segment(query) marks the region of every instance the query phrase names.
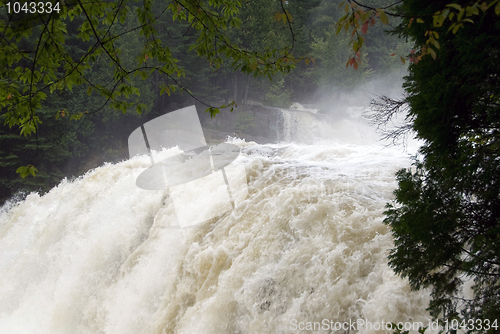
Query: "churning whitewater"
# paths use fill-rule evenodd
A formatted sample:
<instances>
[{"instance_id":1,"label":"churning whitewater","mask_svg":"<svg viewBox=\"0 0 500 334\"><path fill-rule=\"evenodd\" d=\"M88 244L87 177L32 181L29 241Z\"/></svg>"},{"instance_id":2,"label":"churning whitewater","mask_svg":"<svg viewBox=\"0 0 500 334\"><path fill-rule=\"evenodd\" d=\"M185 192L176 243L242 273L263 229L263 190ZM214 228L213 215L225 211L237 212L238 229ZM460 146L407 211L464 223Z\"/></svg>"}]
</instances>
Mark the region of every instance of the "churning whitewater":
<instances>
[{"instance_id":1,"label":"churning whitewater","mask_svg":"<svg viewBox=\"0 0 500 334\"><path fill-rule=\"evenodd\" d=\"M245 167L249 194L231 211L196 228L178 228L173 203L165 190L148 191L137 188L133 176L147 167L149 157L137 157L129 161L102 166L73 181L64 181L45 195L31 194L23 201L5 204L0 215L0 333L297 333L316 322L323 326L303 332L330 333L337 331L324 325L349 321L389 322L428 321L429 317L425 310L429 300L428 293L411 291L408 283L395 275L387 264L387 255L393 243L389 228L383 224L383 211L396 186L394 172L411 164L407 153L380 145L335 143L320 145L276 144L261 145L236 139L229 139L242 150L234 165ZM381 333L386 331L359 327L351 329L337 332Z\"/></svg>"}]
</instances>

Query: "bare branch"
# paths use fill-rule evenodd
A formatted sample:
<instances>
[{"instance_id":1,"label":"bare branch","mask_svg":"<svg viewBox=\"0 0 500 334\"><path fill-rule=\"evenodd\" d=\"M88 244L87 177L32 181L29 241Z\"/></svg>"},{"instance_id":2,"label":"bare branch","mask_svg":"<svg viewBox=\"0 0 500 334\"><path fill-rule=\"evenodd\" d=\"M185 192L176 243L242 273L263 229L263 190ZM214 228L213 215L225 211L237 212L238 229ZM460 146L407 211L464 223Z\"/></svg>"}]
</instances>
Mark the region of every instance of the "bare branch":
<instances>
[{"instance_id":1,"label":"bare branch","mask_svg":"<svg viewBox=\"0 0 500 334\"><path fill-rule=\"evenodd\" d=\"M407 114L410 109L406 97L398 100L385 96L381 96L377 99L373 99L370 103L370 112L364 114L364 117L369 120L369 122L377 126L377 131L381 132L381 140L390 140L393 146L402 143L406 148L408 136L413 130L411 121L407 118ZM397 118L397 114L402 114L405 118L405 122L402 124L394 124L393 120Z\"/></svg>"}]
</instances>

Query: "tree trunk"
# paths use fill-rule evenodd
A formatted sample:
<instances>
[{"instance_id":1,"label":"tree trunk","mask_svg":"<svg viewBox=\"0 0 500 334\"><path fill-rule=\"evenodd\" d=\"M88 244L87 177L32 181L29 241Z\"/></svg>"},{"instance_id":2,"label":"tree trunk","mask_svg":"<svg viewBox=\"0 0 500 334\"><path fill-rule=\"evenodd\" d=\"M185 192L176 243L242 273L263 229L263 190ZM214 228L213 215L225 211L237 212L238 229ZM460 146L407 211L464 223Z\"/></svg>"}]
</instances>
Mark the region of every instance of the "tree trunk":
<instances>
[{"instance_id":1,"label":"tree trunk","mask_svg":"<svg viewBox=\"0 0 500 334\"><path fill-rule=\"evenodd\" d=\"M233 100L237 102L238 96L238 73L235 73L234 80L234 95Z\"/></svg>"},{"instance_id":2,"label":"tree trunk","mask_svg":"<svg viewBox=\"0 0 500 334\"><path fill-rule=\"evenodd\" d=\"M248 94L249 87L250 75L247 75L247 81L245 91L244 100L243 100L245 104L247 102Z\"/></svg>"},{"instance_id":3,"label":"tree trunk","mask_svg":"<svg viewBox=\"0 0 500 334\"><path fill-rule=\"evenodd\" d=\"M224 103L226 106L228 103L230 91L229 88L229 82L230 81L226 80L225 79L223 84L225 89L224 98L225 102Z\"/></svg>"}]
</instances>

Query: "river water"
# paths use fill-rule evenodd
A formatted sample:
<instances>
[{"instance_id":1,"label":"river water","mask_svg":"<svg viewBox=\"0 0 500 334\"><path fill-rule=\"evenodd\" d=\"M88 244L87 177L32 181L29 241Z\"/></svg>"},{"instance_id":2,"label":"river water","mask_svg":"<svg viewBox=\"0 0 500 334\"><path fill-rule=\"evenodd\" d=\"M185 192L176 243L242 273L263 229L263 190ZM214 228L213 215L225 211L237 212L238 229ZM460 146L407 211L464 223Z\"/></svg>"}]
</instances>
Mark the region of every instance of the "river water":
<instances>
[{"instance_id":1,"label":"river water","mask_svg":"<svg viewBox=\"0 0 500 334\"><path fill-rule=\"evenodd\" d=\"M382 223L385 204L392 199L396 184L394 174L399 168L410 166L409 153L374 142L364 127L355 126L350 120L351 125L333 124L330 131L342 133L314 144L283 143L262 145L238 139L228 139L241 148L241 154L233 164L246 168L248 196L231 211L196 228L176 228L174 208L164 190L148 191L135 186L133 174L147 167L148 159L144 157L96 168L76 180L64 181L45 195L30 194L23 201L6 203L0 213L0 333L317 333L386 333L376 323L420 321L427 325L429 317L425 310L429 300L429 292L412 292L407 282L395 275L388 266L386 257L393 243L389 228ZM373 328L352 325L359 321L372 322ZM350 327L335 331L334 324L351 323ZM290 131L283 136L293 140Z\"/></svg>"}]
</instances>

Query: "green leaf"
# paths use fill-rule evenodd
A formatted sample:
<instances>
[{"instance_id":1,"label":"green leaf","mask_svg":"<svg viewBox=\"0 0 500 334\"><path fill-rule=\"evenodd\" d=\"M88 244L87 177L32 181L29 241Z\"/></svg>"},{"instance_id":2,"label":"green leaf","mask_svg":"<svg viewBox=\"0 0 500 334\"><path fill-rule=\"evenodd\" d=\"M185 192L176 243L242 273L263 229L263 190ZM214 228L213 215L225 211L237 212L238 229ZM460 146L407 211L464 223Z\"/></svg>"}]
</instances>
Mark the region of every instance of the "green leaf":
<instances>
[{"instance_id":1,"label":"green leaf","mask_svg":"<svg viewBox=\"0 0 500 334\"><path fill-rule=\"evenodd\" d=\"M447 4L446 7L451 7L459 11L463 8L458 4Z\"/></svg>"},{"instance_id":2,"label":"green leaf","mask_svg":"<svg viewBox=\"0 0 500 334\"><path fill-rule=\"evenodd\" d=\"M437 48L435 49L440 49L440 45L438 41L436 39L432 38L429 39L429 40L433 46L434 45Z\"/></svg>"},{"instance_id":3,"label":"green leaf","mask_svg":"<svg viewBox=\"0 0 500 334\"><path fill-rule=\"evenodd\" d=\"M469 17L475 14L477 15L478 13L477 8L469 6L467 6L466 9L466 17Z\"/></svg>"},{"instance_id":4,"label":"green leaf","mask_svg":"<svg viewBox=\"0 0 500 334\"><path fill-rule=\"evenodd\" d=\"M439 21L441 16L440 17L441 12L436 12L433 16L433 26L435 27L439 27L440 25Z\"/></svg>"},{"instance_id":5,"label":"green leaf","mask_svg":"<svg viewBox=\"0 0 500 334\"><path fill-rule=\"evenodd\" d=\"M169 97L170 95L170 90L168 86L163 87L160 91L160 95L163 95L165 92Z\"/></svg>"},{"instance_id":6,"label":"green leaf","mask_svg":"<svg viewBox=\"0 0 500 334\"><path fill-rule=\"evenodd\" d=\"M388 24L389 21L387 16L384 11L385 10L379 9L377 10L380 16L380 20L384 25Z\"/></svg>"},{"instance_id":7,"label":"green leaf","mask_svg":"<svg viewBox=\"0 0 500 334\"><path fill-rule=\"evenodd\" d=\"M463 27L463 24L461 23L457 24L455 24L452 31L454 35L455 34L456 34L458 30L462 27Z\"/></svg>"},{"instance_id":8,"label":"green leaf","mask_svg":"<svg viewBox=\"0 0 500 334\"><path fill-rule=\"evenodd\" d=\"M205 110L205 112L209 112L211 116L211 118L214 118L217 114L221 113L220 112L219 108L213 107L209 107L209 108Z\"/></svg>"},{"instance_id":9,"label":"green leaf","mask_svg":"<svg viewBox=\"0 0 500 334\"><path fill-rule=\"evenodd\" d=\"M430 47L427 49L428 55L429 53L434 60L435 60L437 56L436 52L431 48Z\"/></svg>"},{"instance_id":10,"label":"green leaf","mask_svg":"<svg viewBox=\"0 0 500 334\"><path fill-rule=\"evenodd\" d=\"M342 25L341 24L337 24L336 34L337 36L340 32L342 28Z\"/></svg>"},{"instance_id":11,"label":"green leaf","mask_svg":"<svg viewBox=\"0 0 500 334\"><path fill-rule=\"evenodd\" d=\"M82 112L75 114L71 115L70 120L70 121L74 121L72 120L76 121L80 120L83 116L83 112Z\"/></svg>"},{"instance_id":12,"label":"green leaf","mask_svg":"<svg viewBox=\"0 0 500 334\"><path fill-rule=\"evenodd\" d=\"M17 174L20 174L20 177L24 178L31 174L32 176L36 176L36 174L38 171L33 165L29 165L27 166L23 166L19 167L16 171Z\"/></svg>"}]
</instances>

